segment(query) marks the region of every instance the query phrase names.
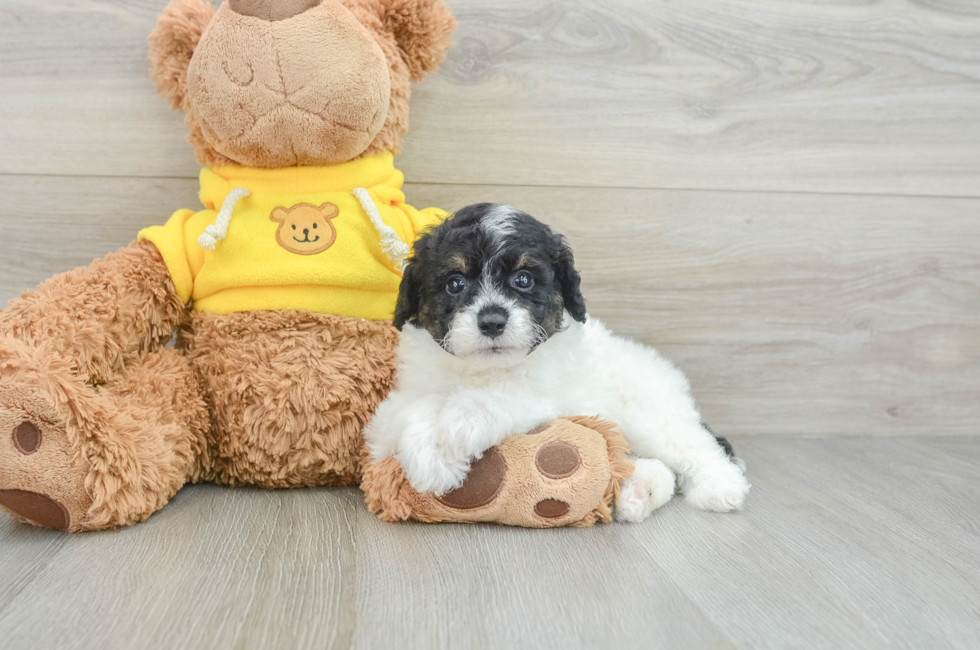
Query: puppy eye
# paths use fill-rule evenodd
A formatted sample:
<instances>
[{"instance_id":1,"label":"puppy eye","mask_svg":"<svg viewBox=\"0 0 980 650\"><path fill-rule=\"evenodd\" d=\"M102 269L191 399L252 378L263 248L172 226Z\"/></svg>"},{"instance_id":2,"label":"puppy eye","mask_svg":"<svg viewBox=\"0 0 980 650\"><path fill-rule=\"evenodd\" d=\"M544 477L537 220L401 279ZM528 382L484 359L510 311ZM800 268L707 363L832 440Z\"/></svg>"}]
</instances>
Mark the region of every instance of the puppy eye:
<instances>
[{"instance_id":1,"label":"puppy eye","mask_svg":"<svg viewBox=\"0 0 980 650\"><path fill-rule=\"evenodd\" d=\"M522 291L527 291L534 287L534 279L527 271L519 271L513 275L511 279L511 286Z\"/></svg>"},{"instance_id":2,"label":"puppy eye","mask_svg":"<svg viewBox=\"0 0 980 650\"><path fill-rule=\"evenodd\" d=\"M462 276L456 275L449 279L446 289L448 293L455 295L461 293L466 287L466 281Z\"/></svg>"}]
</instances>

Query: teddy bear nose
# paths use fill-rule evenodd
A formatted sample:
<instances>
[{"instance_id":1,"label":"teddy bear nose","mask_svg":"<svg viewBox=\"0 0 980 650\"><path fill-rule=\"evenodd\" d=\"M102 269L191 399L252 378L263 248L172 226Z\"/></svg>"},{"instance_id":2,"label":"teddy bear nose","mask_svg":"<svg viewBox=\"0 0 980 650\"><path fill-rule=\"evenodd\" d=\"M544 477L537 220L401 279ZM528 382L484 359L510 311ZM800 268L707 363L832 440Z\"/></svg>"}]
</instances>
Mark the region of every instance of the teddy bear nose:
<instances>
[{"instance_id":1,"label":"teddy bear nose","mask_svg":"<svg viewBox=\"0 0 980 650\"><path fill-rule=\"evenodd\" d=\"M273 22L287 19L302 13L321 4L323 0L228 0L232 10L239 14L253 17Z\"/></svg>"}]
</instances>

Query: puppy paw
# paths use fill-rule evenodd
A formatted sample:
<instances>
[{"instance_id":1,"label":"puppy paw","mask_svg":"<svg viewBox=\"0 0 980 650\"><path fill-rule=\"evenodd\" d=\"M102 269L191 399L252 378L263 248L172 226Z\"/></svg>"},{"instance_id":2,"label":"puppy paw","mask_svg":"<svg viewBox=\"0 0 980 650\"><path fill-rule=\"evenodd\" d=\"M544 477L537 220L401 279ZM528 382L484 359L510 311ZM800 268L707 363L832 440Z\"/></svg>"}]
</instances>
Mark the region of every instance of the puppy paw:
<instances>
[{"instance_id":1,"label":"puppy paw","mask_svg":"<svg viewBox=\"0 0 980 650\"><path fill-rule=\"evenodd\" d=\"M453 396L439 413L436 435L439 446L449 455L460 458L473 458L498 442L502 435L488 440L488 432L492 419L482 402L464 393Z\"/></svg>"},{"instance_id":2,"label":"puppy paw","mask_svg":"<svg viewBox=\"0 0 980 650\"><path fill-rule=\"evenodd\" d=\"M661 461L652 459L637 459L635 462L636 468L632 476L623 480L619 496L616 502L615 515L616 520L622 522L640 522L647 518L653 511L667 503L675 492L675 476Z\"/></svg>"},{"instance_id":3,"label":"puppy paw","mask_svg":"<svg viewBox=\"0 0 980 650\"><path fill-rule=\"evenodd\" d=\"M702 510L720 512L728 512L742 509L746 497L751 486L738 469L733 465L734 471L725 476L714 476L694 484L687 492L685 497L686 501L694 507Z\"/></svg>"},{"instance_id":4,"label":"puppy paw","mask_svg":"<svg viewBox=\"0 0 980 650\"><path fill-rule=\"evenodd\" d=\"M414 448L407 453L403 450L399 458L405 474L413 488L420 493L432 493L440 496L453 490L463 484L470 467L469 460L445 454L438 446L433 445L422 448Z\"/></svg>"}]
</instances>

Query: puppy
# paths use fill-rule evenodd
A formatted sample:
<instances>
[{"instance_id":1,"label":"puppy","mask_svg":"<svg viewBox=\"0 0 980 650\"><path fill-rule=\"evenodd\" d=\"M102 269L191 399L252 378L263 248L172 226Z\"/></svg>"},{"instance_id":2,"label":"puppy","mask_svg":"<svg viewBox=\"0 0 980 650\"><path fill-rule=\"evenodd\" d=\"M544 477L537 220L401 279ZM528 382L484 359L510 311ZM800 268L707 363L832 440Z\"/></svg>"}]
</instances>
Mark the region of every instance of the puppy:
<instances>
[{"instance_id":1,"label":"puppy","mask_svg":"<svg viewBox=\"0 0 980 650\"><path fill-rule=\"evenodd\" d=\"M635 475L625 480L616 507L617 520L640 521L671 498L677 486L691 505L704 510L729 511L742 507L750 486L729 444L704 428L684 374L653 349L613 335L598 320L588 317L572 252L563 238L526 213L502 205L480 204L466 207L417 241L401 284L393 323L401 330L396 386L377 411L365 431L371 457L376 461L395 454L413 487L420 492L446 493L462 484L472 460L510 435L526 432L546 421L566 415L597 415L617 424L637 458Z\"/></svg>"}]
</instances>

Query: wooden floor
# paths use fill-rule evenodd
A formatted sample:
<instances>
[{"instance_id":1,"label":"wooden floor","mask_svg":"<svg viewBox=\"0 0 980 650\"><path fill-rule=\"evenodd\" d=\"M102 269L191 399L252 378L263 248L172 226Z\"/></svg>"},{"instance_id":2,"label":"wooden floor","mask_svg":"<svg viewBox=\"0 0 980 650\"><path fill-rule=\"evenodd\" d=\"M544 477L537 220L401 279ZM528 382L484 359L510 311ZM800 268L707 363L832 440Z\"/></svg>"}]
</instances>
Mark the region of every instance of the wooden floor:
<instances>
[{"instance_id":1,"label":"wooden floor","mask_svg":"<svg viewBox=\"0 0 980 650\"><path fill-rule=\"evenodd\" d=\"M631 648L980 648L980 4L974 0L697 0L449 0L461 23L448 61L413 91L412 128L399 159L410 203L454 209L478 201L508 202L540 217L568 236L576 251L590 312L622 333L656 346L688 373L707 422L736 441L754 487L744 514L711 516L673 502L644 524L555 531L384 524L367 514L358 489L273 492L190 486L144 525L113 533L66 536L0 520L0 648L385 648L618 647ZM140 228L162 222L176 209L197 207L197 166L180 116L155 95L147 72L146 37L167 0L0 0L0 304L49 277L128 244Z\"/></svg>"},{"instance_id":2,"label":"wooden floor","mask_svg":"<svg viewBox=\"0 0 980 650\"><path fill-rule=\"evenodd\" d=\"M643 525L609 524L586 530L537 531L489 526L386 524L369 515L358 489L281 491L231 490L209 486L190 487L145 524L125 531L74 536L31 529L10 521L0 523L0 645L5 648L646 648L976 648L980 637L980 440L973 438L810 439L759 437L736 441L749 466L754 486L747 510L738 516L700 513L675 500Z\"/></svg>"}]
</instances>

